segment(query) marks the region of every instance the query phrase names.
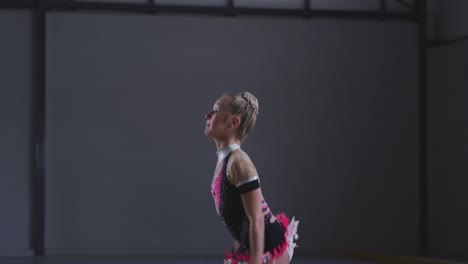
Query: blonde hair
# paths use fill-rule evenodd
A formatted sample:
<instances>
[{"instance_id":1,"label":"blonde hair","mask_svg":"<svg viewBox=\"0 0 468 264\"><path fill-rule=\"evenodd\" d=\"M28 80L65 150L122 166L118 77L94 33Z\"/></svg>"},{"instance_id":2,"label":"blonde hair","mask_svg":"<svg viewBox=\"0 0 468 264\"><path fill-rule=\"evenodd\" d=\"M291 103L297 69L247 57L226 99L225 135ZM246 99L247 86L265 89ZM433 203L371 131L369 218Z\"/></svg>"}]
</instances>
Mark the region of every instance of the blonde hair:
<instances>
[{"instance_id":1,"label":"blonde hair","mask_svg":"<svg viewBox=\"0 0 468 264\"><path fill-rule=\"evenodd\" d=\"M238 135L241 141L245 141L244 140L253 128L255 126L256 120L258 114L259 106L257 98L252 94L246 91L236 94L223 94L230 98L228 105L230 113L234 115L238 115L240 118L240 124L238 130Z\"/></svg>"}]
</instances>

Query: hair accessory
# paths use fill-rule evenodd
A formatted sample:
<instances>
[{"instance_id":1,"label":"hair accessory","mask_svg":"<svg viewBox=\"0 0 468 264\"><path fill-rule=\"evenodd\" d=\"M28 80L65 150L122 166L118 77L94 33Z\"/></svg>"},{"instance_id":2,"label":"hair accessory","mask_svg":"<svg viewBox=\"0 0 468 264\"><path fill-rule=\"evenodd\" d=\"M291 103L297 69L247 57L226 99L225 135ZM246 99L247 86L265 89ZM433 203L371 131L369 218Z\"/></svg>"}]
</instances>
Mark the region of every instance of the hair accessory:
<instances>
[{"instance_id":1,"label":"hair accessory","mask_svg":"<svg viewBox=\"0 0 468 264\"><path fill-rule=\"evenodd\" d=\"M250 99L247 98L246 92L242 92L241 95L241 96L244 100L248 102L248 103L252 108L254 111L256 115L258 115L258 111L253 105Z\"/></svg>"}]
</instances>

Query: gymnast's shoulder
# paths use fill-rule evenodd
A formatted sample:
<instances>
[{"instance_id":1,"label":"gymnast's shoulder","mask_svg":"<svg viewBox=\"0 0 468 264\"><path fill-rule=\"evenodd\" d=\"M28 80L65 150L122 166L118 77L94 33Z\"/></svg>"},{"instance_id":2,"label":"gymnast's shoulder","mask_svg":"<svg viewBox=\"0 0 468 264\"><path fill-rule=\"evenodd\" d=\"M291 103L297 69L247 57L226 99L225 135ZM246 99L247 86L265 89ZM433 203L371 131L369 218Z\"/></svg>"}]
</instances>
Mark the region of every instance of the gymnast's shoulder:
<instances>
[{"instance_id":1,"label":"gymnast's shoulder","mask_svg":"<svg viewBox=\"0 0 468 264\"><path fill-rule=\"evenodd\" d=\"M230 183L237 186L242 183L250 180L256 177L258 178L258 174L254 164L250 158L247 153L240 149L238 149L233 151L229 160L227 168L227 175Z\"/></svg>"}]
</instances>

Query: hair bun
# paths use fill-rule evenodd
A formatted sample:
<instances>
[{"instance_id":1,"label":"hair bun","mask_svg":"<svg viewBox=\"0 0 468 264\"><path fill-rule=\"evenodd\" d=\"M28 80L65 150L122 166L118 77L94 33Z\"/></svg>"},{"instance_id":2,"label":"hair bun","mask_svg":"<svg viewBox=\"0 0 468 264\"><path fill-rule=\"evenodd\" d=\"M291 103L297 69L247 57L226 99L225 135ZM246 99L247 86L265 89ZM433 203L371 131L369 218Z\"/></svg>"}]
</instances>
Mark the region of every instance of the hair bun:
<instances>
[{"instance_id":1,"label":"hair bun","mask_svg":"<svg viewBox=\"0 0 468 264\"><path fill-rule=\"evenodd\" d=\"M259 115L258 114L259 107L257 98L252 94L246 91L245 91L241 93L241 97L248 102L249 105L251 106L255 113L255 114Z\"/></svg>"}]
</instances>

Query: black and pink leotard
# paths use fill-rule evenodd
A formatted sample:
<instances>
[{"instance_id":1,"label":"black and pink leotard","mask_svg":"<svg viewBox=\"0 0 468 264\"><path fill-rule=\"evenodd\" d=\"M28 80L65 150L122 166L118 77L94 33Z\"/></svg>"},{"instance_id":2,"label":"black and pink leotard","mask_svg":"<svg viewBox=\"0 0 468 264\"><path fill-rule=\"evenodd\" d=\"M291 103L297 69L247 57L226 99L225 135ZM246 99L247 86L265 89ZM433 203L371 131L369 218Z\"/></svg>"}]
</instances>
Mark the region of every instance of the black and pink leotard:
<instances>
[{"instance_id":1,"label":"black and pink leotard","mask_svg":"<svg viewBox=\"0 0 468 264\"><path fill-rule=\"evenodd\" d=\"M236 252L226 253L225 263L229 263L233 264L240 263L248 263L249 257L249 221L246 215L240 195L260 188L260 182L257 175L249 175L238 180L233 183L233 179L228 177L228 163L234 151L241 151L238 146L231 146L223 153L226 155L219 160L221 168L219 172L214 178L212 183L211 190L219 217L232 236L241 246ZM287 251L290 257L295 246L292 238L296 235L297 225L298 222L293 220L295 226L290 226L291 222L283 213L276 216L272 214L265 200L262 200L262 212L264 212L265 229L264 236L264 257L273 259L282 255Z\"/></svg>"}]
</instances>

